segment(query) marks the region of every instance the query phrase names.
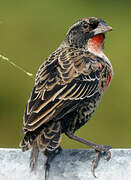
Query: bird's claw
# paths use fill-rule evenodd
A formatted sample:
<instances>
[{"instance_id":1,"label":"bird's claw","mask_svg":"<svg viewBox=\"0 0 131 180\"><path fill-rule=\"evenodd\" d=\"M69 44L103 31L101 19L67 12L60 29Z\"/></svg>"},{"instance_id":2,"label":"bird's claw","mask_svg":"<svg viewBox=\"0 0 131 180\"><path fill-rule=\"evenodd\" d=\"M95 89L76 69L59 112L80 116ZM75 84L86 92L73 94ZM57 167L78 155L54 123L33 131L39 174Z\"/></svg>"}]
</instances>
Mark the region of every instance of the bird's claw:
<instances>
[{"instance_id":1,"label":"bird's claw","mask_svg":"<svg viewBox=\"0 0 131 180\"><path fill-rule=\"evenodd\" d=\"M96 150L95 158L94 158L92 162L91 171L94 177L96 178L95 172L95 168L97 168L99 159L100 151L98 151Z\"/></svg>"},{"instance_id":2,"label":"bird's claw","mask_svg":"<svg viewBox=\"0 0 131 180\"><path fill-rule=\"evenodd\" d=\"M94 177L97 178L97 176L95 174L95 169L97 168L99 161L100 155L103 154L103 151L106 156L105 160L109 161L111 158L111 152L109 150L113 147L106 145L103 146L98 146L100 147L98 151L98 149L94 151L96 151L95 157L92 162L91 171Z\"/></svg>"},{"instance_id":3,"label":"bird's claw","mask_svg":"<svg viewBox=\"0 0 131 180\"><path fill-rule=\"evenodd\" d=\"M111 158L111 153L108 149L108 151L104 153L106 154L105 160L109 161Z\"/></svg>"}]
</instances>

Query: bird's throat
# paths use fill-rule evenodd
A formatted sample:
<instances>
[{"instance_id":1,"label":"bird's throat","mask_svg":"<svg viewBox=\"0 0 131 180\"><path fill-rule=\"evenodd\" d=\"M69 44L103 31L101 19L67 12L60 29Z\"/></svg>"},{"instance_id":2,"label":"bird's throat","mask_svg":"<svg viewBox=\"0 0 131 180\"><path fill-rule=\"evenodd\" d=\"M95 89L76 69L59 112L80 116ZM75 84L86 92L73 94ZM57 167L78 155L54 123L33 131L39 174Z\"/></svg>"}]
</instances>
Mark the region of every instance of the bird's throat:
<instances>
[{"instance_id":1,"label":"bird's throat","mask_svg":"<svg viewBox=\"0 0 131 180\"><path fill-rule=\"evenodd\" d=\"M104 41L105 38L103 34L98 34L100 35L97 35L89 39L88 46L88 50L93 53L98 54L102 52L103 51L103 47Z\"/></svg>"}]
</instances>

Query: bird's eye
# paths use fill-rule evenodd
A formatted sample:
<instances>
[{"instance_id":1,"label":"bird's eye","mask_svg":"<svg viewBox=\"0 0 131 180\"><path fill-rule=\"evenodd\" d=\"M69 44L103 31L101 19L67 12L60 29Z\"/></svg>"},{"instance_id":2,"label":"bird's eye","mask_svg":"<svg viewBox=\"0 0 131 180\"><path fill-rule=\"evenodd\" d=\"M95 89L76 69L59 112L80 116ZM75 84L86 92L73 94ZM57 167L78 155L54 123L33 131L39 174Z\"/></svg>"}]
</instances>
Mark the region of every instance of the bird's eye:
<instances>
[{"instance_id":1,"label":"bird's eye","mask_svg":"<svg viewBox=\"0 0 131 180\"><path fill-rule=\"evenodd\" d=\"M92 22L90 24L91 29L96 29L98 25L98 22L96 21Z\"/></svg>"},{"instance_id":2,"label":"bird's eye","mask_svg":"<svg viewBox=\"0 0 131 180\"><path fill-rule=\"evenodd\" d=\"M86 29L88 27L88 23L87 22L83 22L83 27Z\"/></svg>"}]
</instances>

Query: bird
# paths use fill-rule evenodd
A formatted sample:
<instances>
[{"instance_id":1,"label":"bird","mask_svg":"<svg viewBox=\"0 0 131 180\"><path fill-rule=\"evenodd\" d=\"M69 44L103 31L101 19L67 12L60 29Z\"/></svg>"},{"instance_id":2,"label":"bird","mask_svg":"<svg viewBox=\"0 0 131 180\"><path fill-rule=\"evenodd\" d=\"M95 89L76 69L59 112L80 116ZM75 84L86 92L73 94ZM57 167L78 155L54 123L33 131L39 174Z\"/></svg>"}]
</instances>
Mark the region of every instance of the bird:
<instances>
[{"instance_id":1,"label":"bird","mask_svg":"<svg viewBox=\"0 0 131 180\"><path fill-rule=\"evenodd\" d=\"M111 159L110 145L100 145L81 138L75 135L75 132L87 123L92 116L96 109L105 91L110 84L113 76L113 69L110 61L104 53L104 46L105 36L107 32L112 31L112 27L107 24L103 19L94 17L87 17L79 20L70 27L64 39L60 45L43 63L36 74L34 86L27 102L23 118L23 126L22 128L24 136L20 143L23 152L31 149L30 166L31 171L36 171L38 164L38 160L39 152L42 152L46 158L46 162L44 163L45 173L45 179L47 179L51 162L56 155L60 153L62 149L60 145L61 139L63 133L71 139L87 145L95 150L95 156L91 168L91 172L95 177L95 168L97 167L99 158L101 153L106 153L106 160Z\"/></svg>"}]
</instances>

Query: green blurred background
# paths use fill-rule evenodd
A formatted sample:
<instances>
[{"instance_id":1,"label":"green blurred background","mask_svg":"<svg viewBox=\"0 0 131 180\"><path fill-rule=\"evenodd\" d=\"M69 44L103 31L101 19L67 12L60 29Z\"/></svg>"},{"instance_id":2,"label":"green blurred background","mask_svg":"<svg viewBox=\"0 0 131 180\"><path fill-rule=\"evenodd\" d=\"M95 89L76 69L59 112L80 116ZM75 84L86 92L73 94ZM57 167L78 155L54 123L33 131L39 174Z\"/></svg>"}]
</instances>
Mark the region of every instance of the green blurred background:
<instances>
[{"instance_id":1,"label":"green blurred background","mask_svg":"<svg viewBox=\"0 0 131 180\"><path fill-rule=\"evenodd\" d=\"M114 77L110 87L106 92L96 112L88 123L77 132L76 134L84 138L100 144L109 144L115 147L131 147L131 67L131 35L131 0L121 0L117 1L113 0L108 1L88 0L21 0L0 0L0 53L9 58L18 65L19 65L35 75L39 67L45 59L52 52L57 48L63 39L69 27L80 18L92 16L100 17L106 20L107 23L112 26L114 31L107 34L105 46L105 53L111 60L114 70ZM8 63L0 59L0 147L18 147L20 139L20 131L22 127L22 119L25 106L34 83L34 79L15 68ZM86 146L71 140L64 136L63 135L62 146L64 148L86 148Z\"/></svg>"}]
</instances>

